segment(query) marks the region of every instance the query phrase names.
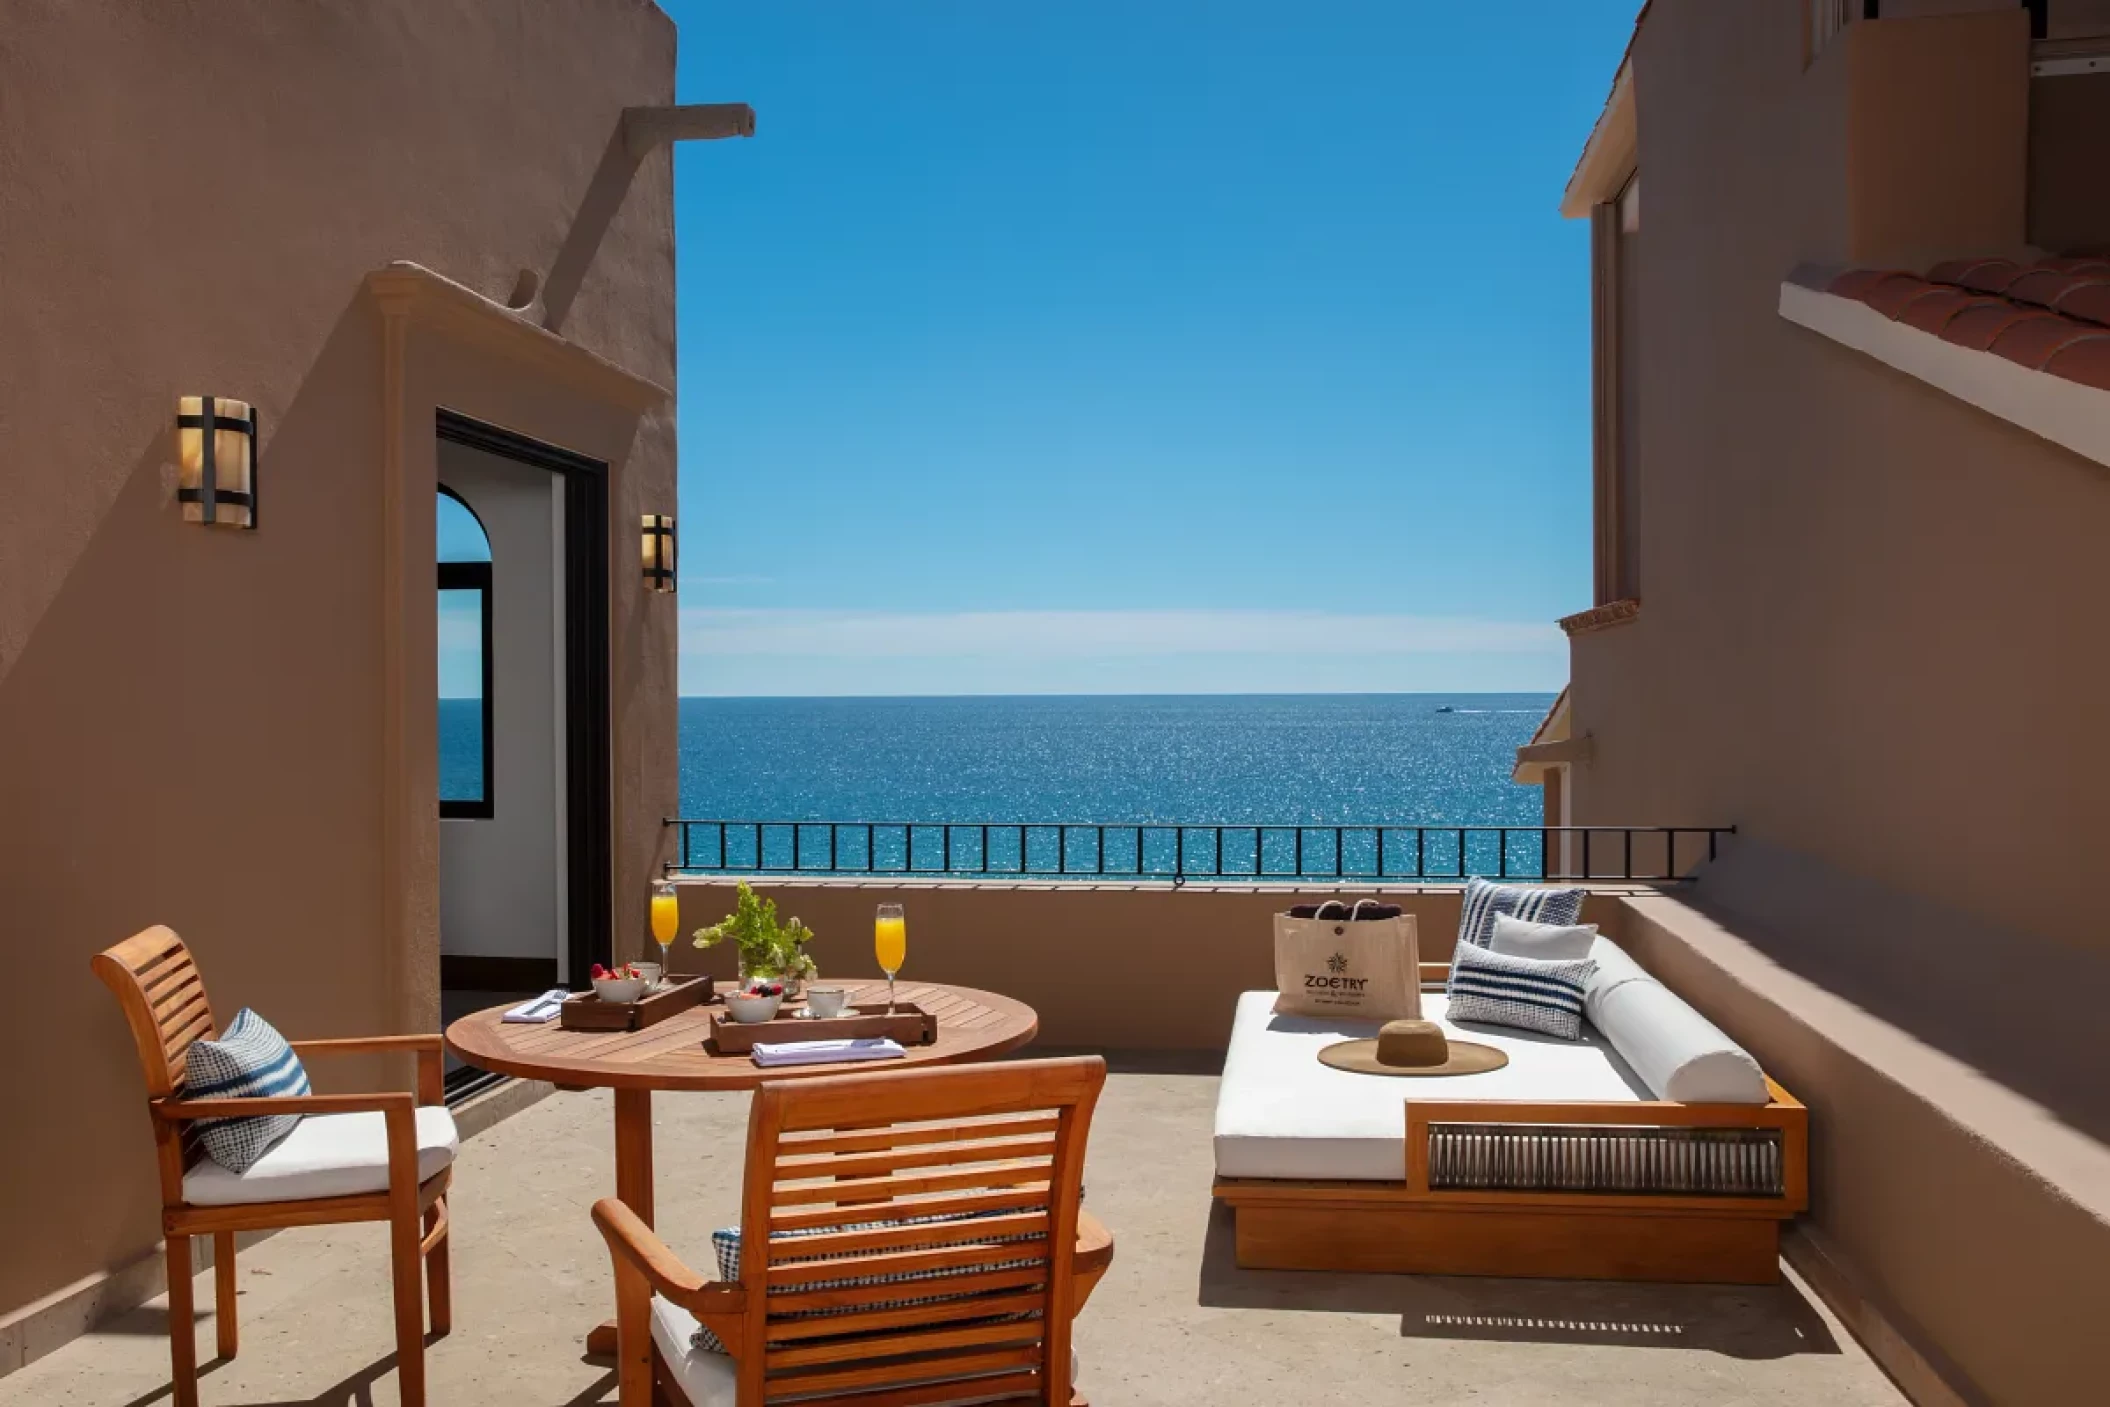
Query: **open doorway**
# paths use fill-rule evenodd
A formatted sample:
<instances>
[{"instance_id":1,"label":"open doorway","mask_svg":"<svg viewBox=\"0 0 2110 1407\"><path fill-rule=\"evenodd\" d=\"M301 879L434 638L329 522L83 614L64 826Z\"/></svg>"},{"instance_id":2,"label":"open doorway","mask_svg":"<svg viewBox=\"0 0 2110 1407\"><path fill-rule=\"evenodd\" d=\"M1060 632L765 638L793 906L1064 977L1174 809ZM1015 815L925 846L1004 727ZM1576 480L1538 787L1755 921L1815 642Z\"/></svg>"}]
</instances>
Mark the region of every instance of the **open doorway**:
<instances>
[{"instance_id":1,"label":"open doorway","mask_svg":"<svg viewBox=\"0 0 2110 1407\"><path fill-rule=\"evenodd\" d=\"M608 478L605 464L442 409L437 416L438 809L440 817L440 980L443 1020L558 986L582 987L591 963L608 961L611 871L607 548ZM477 1071L449 1069L450 1090L475 1077Z\"/></svg>"}]
</instances>

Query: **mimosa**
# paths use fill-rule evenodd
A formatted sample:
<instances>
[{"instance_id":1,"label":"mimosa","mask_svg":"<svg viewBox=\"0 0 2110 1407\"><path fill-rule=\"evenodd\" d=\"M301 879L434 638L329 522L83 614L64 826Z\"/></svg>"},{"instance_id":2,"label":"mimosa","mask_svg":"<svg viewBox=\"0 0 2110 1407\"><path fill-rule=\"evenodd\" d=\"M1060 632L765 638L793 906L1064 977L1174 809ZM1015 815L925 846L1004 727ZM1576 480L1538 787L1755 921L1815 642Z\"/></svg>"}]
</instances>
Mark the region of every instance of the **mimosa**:
<instances>
[{"instance_id":1,"label":"mimosa","mask_svg":"<svg viewBox=\"0 0 2110 1407\"><path fill-rule=\"evenodd\" d=\"M896 974L905 963L906 947L906 927L903 907L898 904L883 904L878 906L875 922L875 955L879 965L887 976L889 987L889 1014L894 1010L894 987Z\"/></svg>"},{"instance_id":2,"label":"mimosa","mask_svg":"<svg viewBox=\"0 0 2110 1407\"><path fill-rule=\"evenodd\" d=\"M678 899L673 884L664 882L657 886L650 899L650 923L652 934L662 951L661 976L663 981L670 975L669 946L676 935L679 922Z\"/></svg>"}]
</instances>

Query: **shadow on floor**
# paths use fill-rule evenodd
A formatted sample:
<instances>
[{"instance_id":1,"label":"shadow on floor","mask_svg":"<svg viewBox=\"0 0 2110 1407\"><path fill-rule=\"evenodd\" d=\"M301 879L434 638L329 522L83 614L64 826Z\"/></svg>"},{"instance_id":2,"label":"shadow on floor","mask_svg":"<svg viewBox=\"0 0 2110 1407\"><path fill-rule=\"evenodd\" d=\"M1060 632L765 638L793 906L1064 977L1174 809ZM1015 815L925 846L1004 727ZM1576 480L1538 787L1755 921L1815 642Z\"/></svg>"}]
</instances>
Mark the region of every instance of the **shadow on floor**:
<instances>
[{"instance_id":1,"label":"shadow on floor","mask_svg":"<svg viewBox=\"0 0 2110 1407\"><path fill-rule=\"evenodd\" d=\"M396 1371L397 1355L392 1352L310 1397L243 1401L233 1407L375 1407L374 1384ZM96 1328L98 1333L116 1332L167 1335L169 1319L165 1306L143 1306ZM561 1406L580 1407L600 1403L616 1384L613 1372ZM163 1385L128 1401L123 1407L146 1407L173 1398L173 1385ZM235 1360L217 1356L199 1362L198 1373L201 1386L215 1373ZM429 1330L424 1337L428 1353L446 1337ZM200 1331L211 1316L201 1312L197 1317Z\"/></svg>"},{"instance_id":2,"label":"shadow on floor","mask_svg":"<svg viewBox=\"0 0 2110 1407\"><path fill-rule=\"evenodd\" d=\"M374 1384L395 1371L396 1355L392 1353L312 1397L242 1403L238 1407L376 1407ZM555 1407L612 1407L616 1400L617 1383L615 1373L611 1371ZM172 1390L165 1386L131 1400L125 1407L148 1407L172 1397ZM225 1364L227 1360L216 1359L200 1366L201 1380L206 1373Z\"/></svg>"},{"instance_id":3,"label":"shadow on floor","mask_svg":"<svg viewBox=\"0 0 2110 1407\"><path fill-rule=\"evenodd\" d=\"M1545 1280L1248 1270L1236 1266L1232 1210L1219 1204L1212 1208L1198 1284L1198 1304L1214 1308L1399 1315L1401 1335L1406 1338L1670 1348L1704 1351L1742 1359L1773 1359L1799 1354L1837 1354L1841 1349L1821 1316L1791 1281L1769 1286L1660 1285L1610 1281Z\"/></svg>"}]
</instances>

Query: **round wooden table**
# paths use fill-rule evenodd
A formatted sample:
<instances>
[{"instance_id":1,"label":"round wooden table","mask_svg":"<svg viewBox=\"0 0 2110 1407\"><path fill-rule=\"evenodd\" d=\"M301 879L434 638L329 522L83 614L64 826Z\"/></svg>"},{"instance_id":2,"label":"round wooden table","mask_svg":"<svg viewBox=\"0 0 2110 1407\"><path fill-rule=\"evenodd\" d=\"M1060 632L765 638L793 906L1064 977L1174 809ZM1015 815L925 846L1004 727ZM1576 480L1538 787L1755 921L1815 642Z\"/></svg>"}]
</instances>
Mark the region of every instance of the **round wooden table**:
<instances>
[{"instance_id":1,"label":"round wooden table","mask_svg":"<svg viewBox=\"0 0 2110 1407\"><path fill-rule=\"evenodd\" d=\"M502 1018L511 1003L479 1011L455 1021L444 1033L447 1049L469 1065L522 1078L548 1081L565 1090L607 1087L614 1091L616 1193L649 1227L655 1218L651 1097L654 1091L749 1090L766 1081L989 1059L1027 1045L1038 1032L1038 1015L1026 1003L982 990L941 984L898 982L896 1000L917 1005L938 1017L938 1036L933 1044L909 1047L902 1059L769 1068L757 1067L748 1055L718 1055L704 1047L711 1013L723 1013L722 999L698 1006L638 1031L602 1032L565 1030L556 1019L543 1024L504 1023ZM588 1352L611 1354L616 1350L613 1321L600 1325L587 1336ZM851 990L851 1004L885 999L884 982Z\"/></svg>"}]
</instances>

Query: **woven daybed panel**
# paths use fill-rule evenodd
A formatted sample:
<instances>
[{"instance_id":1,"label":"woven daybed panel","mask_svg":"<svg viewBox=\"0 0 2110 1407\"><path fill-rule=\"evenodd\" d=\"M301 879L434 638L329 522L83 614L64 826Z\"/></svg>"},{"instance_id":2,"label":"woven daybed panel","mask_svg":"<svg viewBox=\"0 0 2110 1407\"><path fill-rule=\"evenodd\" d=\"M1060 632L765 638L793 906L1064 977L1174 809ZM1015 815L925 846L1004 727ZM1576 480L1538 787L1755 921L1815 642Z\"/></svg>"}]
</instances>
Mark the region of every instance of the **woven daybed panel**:
<instances>
[{"instance_id":1,"label":"woven daybed panel","mask_svg":"<svg viewBox=\"0 0 2110 1407\"><path fill-rule=\"evenodd\" d=\"M1781 1132L1773 1129L1597 1128L1552 1125L1444 1124L1430 1126L1430 1187L1443 1190L1494 1190L1745 1196L1783 1196Z\"/></svg>"}]
</instances>

